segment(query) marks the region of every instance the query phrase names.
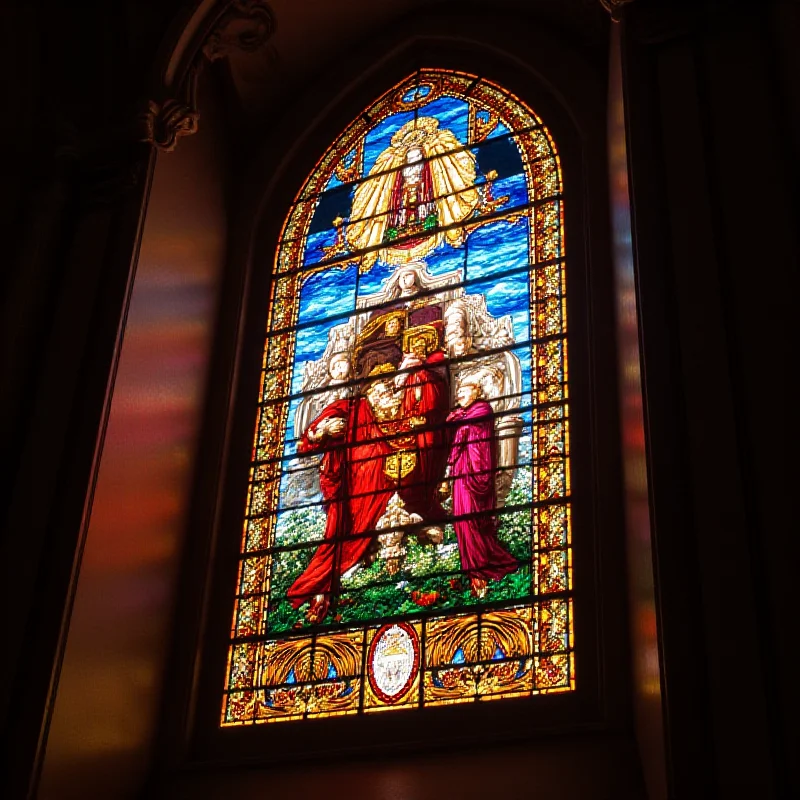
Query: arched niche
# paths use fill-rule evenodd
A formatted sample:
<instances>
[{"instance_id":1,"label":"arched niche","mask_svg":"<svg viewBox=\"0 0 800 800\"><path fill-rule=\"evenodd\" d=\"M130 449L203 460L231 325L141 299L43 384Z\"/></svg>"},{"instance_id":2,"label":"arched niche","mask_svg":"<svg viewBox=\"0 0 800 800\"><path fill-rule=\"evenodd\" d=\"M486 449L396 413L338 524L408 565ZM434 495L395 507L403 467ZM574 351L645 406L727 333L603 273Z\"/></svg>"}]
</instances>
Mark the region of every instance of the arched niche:
<instances>
[{"instance_id":1,"label":"arched niche","mask_svg":"<svg viewBox=\"0 0 800 800\"><path fill-rule=\"evenodd\" d=\"M580 310L571 312L572 359L577 431L582 431L592 454L608 453L613 465L601 475L588 460L573 478L591 500L582 509L586 549L576 565L586 586L598 586L601 562L605 602L594 604L584 626L584 644L592 653L586 688L569 717L609 731L625 718L625 630L608 619L620 617L622 564L619 517L613 390L591 377L614 374L613 327L605 177L605 89L603 72L535 21L509 13L489 31L478 14L422 12L369 39L362 49L336 61L336 85L322 76L243 132L249 150L232 165L222 163L225 109L193 74L195 59L220 13L203 2L190 24L184 25L164 67L161 93L152 112L156 132L171 112L184 136L150 136L173 150L157 156L106 436L45 763L43 784L53 796L70 770L77 784L94 770L94 780L118 786L152 772L148 754L156 741L154 789L197 792L197 782L174 767L203 764L260 747L234 736L221 743L217 737L220 620L229 613L230 569L238 536L244 454L249 448L269 275L280 221L300 183L324 148L370 100L423 62L487 74L534 105L558 138L569 193L577 199L567 220L568 247L575 256L570 295ZM92 557L120 539L114 520L101 519L104 496L114 508L118 486L135 482L137 468L146 485L138 495L143 508L166 488L154 468L159 454L146 452L136 467L131 431L152 426L169 408L167 383L151 392L157 406L133 423L124 416L161 377L175 378L153 340L135 355L138 329L145 335L157 294L168 285L197 299L197 268L201 270L201 312L191 379L182 385L186 404L172 409L180 433L174 441L182 464L166 482L173 494L161 528L149 526L152 559L142 559L143 539L133 538L115 566L97 560L98 581L92 579ZM609 735L596 745L575 745L571 753L583 752L597 786L617 787L633 777L629 743ZM561 760L527 745L515 745L506 758L512 787L534 759L542 781L562 782ZM76 699L85 691L84 669L101 640L106 644L108 684L96 681L97 714ZM436 780L473 780L490 772L486 754L471 759L471 770L456 756L443 766ZM400 765L401 779L433 793L424 756L415 755ZM142 616L129 599L143 594L151 598L148 633L138 633L131 623ZM95 741L112 741L114 729L127 731L111 750L85 746L101 717L108 726ZM363 784L365 794L389 791L393 772L379 769ZM101 584L121 586L119 569L131 577L131 592L118 597L97 589ZM132 690L124 703L103 693L103 685L119 686L120 677ZM192 312L168 301L171 322L192 324ZM228 779L212 774L201 779L208 797ZM301 777L287 772L266 785L276 791ZM107 628L92 615L99 604L109 611ZM175 216L175 194L182 187L182 209L187 216ZM135 693L138 724L128 717ZM549 724L564 718L554 707ZM305 780L327 781L324 771ZM70 746L59 760L59 741ZM571 790L577 797L582 785L577 779Z\"/></svg>"},{"instance_id":2,"label":"arched niche","mask_svg":"<svg viewBox=\"0 0 800 800\"><path fill-rule=\"evenodd\" d=\"M280 125L271 117L259 154L249 166L236 221L231 264L245 288L245 306L230 313L242 326L238 341L229 340L228 365L234 360L239 378L234 395L219 404L216 420L233 419L225 454L228 470L221 495L205 498L206 519L213 507L220 516L215 536L218 575L210 603L204 666L198 685L195 737L189 749L200 762L221 747L265 761L268 748L249 732L227 730L223 739L216 735L224 646L236 563L253 428L252 416L258 385L272 263L283 220L303 180L331 141L373 99L422 64L481 71L530 103L548 124L560 146L568 189L579 200L566 224L569 250L578 262L570 289L578 311L572 313L571 334L577 341L573 397L583 394L585 404L577 413L576 424L592 442L592 452L607 464L616 463L618 451L614 433L615 391L611 381L591 385L590 373L614 376L613 327L613 292L610 282L605 155L605 91L602 78L566 46L531 29L487 35L477 19L422 16L368 44L348 62L338 64L336 85L321 79L283 113ZM621 600L625 590L618 494L612 467L600 480L599 490L592 494L591 468L576 478L592 496L592 508L584 507L591 548L605 549L603 586L610 606L593 605L585 641L590 649L598 646L597 630L616 615L608 610ZM617 666L600 669L615 678L601 687L591 667L584 676L594 689L581 697L581 711L601 726L625 717L626 630L612 623L603 633L604 647L619 647ZM319 751L304 738L284 729L280 732L290 752L300 758ZM590 556L583 561L587 581L593 584L600 559ZM609 425L593 425L592 415L609 420ZM416 735L409 723L404 735L407 743Z\"/></svg>"}]
</instances>

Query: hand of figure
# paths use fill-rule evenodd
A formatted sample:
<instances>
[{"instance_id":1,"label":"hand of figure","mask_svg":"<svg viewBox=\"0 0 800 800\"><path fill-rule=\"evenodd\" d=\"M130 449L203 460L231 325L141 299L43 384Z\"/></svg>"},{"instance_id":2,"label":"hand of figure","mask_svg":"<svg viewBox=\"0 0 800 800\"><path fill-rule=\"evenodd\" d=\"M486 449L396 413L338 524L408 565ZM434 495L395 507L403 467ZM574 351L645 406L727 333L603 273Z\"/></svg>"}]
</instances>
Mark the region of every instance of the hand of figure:
<instances>
[{"instance_id":1,"label":"hand of figure","mask_svg":"<svg viewBox=\"0 0 800 800\"><path fill-rule=\"evenodd\" d=\"M345 427L345 419L338 417L332 417L324 422L326 430L329 435L336 435L344 431Z\"/></svg>"},{"instance_id":2,"label":"hand of figure","mask_svg":"<svg viewBox=\"0 0 800 800\"><path fill-rule=\"evenodd\" d=\"M316 442L320 440L325 434L324 426L325 425L321 424L315 428L308 427L306 434L307 438L312 442Z\"/></svg>"},{"instance_id":3,"label":"hand of figure","mask_svg":"<svg viewBox=\"0 0 800 800\"><path fill-rule=\"evenodd\" d=\"M441 483L438 488L438 493L444 498L450 497L451 491L451 486L450 481L445 480Z\"/></svg>"},{"instance_id":4,"label":"hand of figure","mask_svg":"<svg viewBox=\"0 0 800 800\"><path fill-rule=\"evenodd\" d=\"M419 357L412 353L406 353L400 365L399 369L406 369L414 367L420 366L423 362Z\"/></svg>"}]
</instances>

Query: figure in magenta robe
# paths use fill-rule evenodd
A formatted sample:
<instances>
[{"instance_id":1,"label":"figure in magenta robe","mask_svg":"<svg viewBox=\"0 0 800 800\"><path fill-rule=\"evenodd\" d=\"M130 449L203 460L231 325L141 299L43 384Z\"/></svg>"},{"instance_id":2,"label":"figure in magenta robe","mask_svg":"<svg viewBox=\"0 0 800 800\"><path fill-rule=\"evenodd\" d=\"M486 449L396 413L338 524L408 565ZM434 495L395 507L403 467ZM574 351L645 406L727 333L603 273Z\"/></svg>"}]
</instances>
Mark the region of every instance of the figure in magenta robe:
<instances>
[{"instance_id":1,"label":"figure in magenta robe","mask_svg":"<svg viewBox=\"0 0 800 800\"><path fill-rule=\"evenodd\" d=\"M434 474L429 459L431 454L426 440L428 420L440 422L447 410L447 392L439 386L440 379L420 364L417 377L426 388L413 407L417 416L409 417L403 412L411 401L406 399L409 393L415 394L416 385L405 387L395 385L393 367L387 364L376 367L374 376L361 396L337 401L326 408L304 431L297 449L301 453L321 452L320 485L327 516L324 538L307 567L288 590L287 595L295 609L309 601L308 620L319 623L328 613L331 594L337 591L338 578L367 556L376 537L376 526L395 491L410 509L439 518L445 516L436 493L445 462L441 456L439 474Z\"/></svg>"},{"instance_id":2,"label":"figure in magenta robe","mask_svg":"<svg viewBox=\"0 0 800 800\"><path fill-rule=\"evenodd\" d=\"M481 390L477 384L464 381L459 386L457 393L458 407L446 419L456 426L448 462L450 486L453 499L454 528L457 538L462 568L469 577L473 596L485 597L489 580L497 580L518 568L519 564L498 539L496 517L491 513L496 507L495 479L496 461L494 414L489 402L479 399Z\"/></svg>"}]
</instances>

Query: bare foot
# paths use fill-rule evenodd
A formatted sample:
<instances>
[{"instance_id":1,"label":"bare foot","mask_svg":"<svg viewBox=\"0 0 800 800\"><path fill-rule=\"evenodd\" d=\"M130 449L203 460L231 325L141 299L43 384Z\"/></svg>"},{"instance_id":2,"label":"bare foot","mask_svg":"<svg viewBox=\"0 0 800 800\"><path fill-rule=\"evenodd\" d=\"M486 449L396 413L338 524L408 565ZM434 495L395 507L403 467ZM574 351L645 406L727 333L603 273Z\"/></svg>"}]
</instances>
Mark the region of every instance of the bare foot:
<instances>
[{"instance_id":1,"label":"bare foot","mask_svg":"<svg viewBox=\"0 0 800 800\"><path fill-rule=\"evenodd\" d=\"M329 609L329 602L324 595L318 595L312 600L306 613L306 617L311 624L318 624L322 622L327 614Z\"/></svg>"}]
</instances>

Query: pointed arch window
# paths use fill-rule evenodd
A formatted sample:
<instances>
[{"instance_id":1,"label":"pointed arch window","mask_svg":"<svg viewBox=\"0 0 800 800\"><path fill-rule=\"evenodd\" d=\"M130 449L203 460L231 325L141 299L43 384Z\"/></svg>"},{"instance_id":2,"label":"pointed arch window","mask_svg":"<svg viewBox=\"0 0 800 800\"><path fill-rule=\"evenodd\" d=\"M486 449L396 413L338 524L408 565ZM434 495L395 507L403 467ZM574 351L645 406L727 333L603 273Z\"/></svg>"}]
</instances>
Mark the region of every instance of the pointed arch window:
<instances>
[{"instance_id":1,"label":"pointed arch window","mask_svg":"<svg viewBox=\"0 0 800 800\"><path fill-rule=\"evenodd\" d=\"M421 70L389 90L349 126L318 162L288 213L274 263L261 381L221 716L223 727L571 692L575 685L573 629L563 183L556 145L543 121L525 104L489 80L455 71Z\"/></svg>"}]
</instances>

